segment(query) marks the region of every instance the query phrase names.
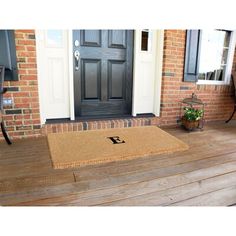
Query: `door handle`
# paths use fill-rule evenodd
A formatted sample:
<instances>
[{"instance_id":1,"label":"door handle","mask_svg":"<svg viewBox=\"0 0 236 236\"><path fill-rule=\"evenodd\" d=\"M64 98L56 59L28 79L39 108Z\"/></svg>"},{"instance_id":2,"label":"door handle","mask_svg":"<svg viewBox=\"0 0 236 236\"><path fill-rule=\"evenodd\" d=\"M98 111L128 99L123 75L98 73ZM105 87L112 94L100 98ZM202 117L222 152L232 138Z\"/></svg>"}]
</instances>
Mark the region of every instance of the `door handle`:
<instances>
[{"instance_id":1,"label":"door handle","mask_svg":"<svg viewBox=\"0 0 236 236\"><path fill-rule=\"evenodd\" d=\"M75 60L75 70L78 71L79 69L79 64L80 54L78 50L75 50L74 54Z\"/></svg>"}]
</instances>

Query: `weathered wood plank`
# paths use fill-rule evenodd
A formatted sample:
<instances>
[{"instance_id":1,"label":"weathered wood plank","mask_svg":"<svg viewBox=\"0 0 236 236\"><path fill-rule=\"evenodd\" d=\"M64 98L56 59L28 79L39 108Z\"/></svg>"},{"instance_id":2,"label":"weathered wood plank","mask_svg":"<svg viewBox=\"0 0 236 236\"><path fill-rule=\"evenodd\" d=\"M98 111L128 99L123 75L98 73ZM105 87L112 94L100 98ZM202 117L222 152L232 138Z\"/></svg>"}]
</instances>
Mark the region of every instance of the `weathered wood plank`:
<instances>
[{"instance_id":1,"label":"weathered wood plank","mask_svg":"<svg viewBox=\"0 0 236 236\"><path fill-rule=\"evenodd\" d=\"M48 173L44 175L38 175L23 177L13 178L5 180L1 180L0 183L0 194L11 193L22 191L25 191L37 189L43 187L62 184L75 182L75 179L73 173L64 172L58 173Z\"/></svg>"},{"instance_id":2,"label":"weathered wood plank","mask_svg":"<svg viewBox=\"0 0 236 236\"><path fill-rule=\"evenodd\" d=\"M205 194L189 199L172 204L174 206L226 206L235 205L236 203L236 185L231 187L222 189Z\"/></svg>"},{"instance_id":3,"label":"weathered wood plank","mask_svg":"<svg viewBox=\"0 0 236 236\"><path fill-rule=\"evenodd\" d=\"M234 148L230 147L227 150L227 152L217 148L215 149L210 149L209 151L192 153L192 154L175 157L170 156L170 159L159 159L150 161L144 160L140 163L133 162L125 164L123 163L121 167L118 163L111 164L108 166L95 169L91 168L83 170L74 171L77 181L81 181L85 179L95 179L102 178L105 176L112 176L124 174L141 173L144 171L156 171L160 169L160 171L165 170L164 168L169 167L176 167L181 164L185 164L197 161L212 160L209 158L213 158L212 162L217 161L222 161L222 155L230 155L233 159L235 151ZM114 168L111 168L113 164ZM193 165L187 165L191 167Z\"/></svg>"},{"instance_id":4,"label":"weathered wood plank","mask_svg":"<svg viewBox=\"0 0 236 236\"><path fill-rule=\"evenodd\" d=\"M162 191L154 192L147 194L130 198L125 199L113 202L107 202L102 205L130 206L129 205L152 206L167 206L173 203L181 201L211 192L219 190L223 188L227 188L235 185L236 177L236 172L226 174L217 176L211 178L188 184L169 189Z\"/></svg>"},{"instance_id":5,"label":"weathered wood plank","mask_svg":"<svg viewBox=\"0 0 236 236\"><path fill-rule=\"evenodd\" d=\"M236 161L230 162L220 165L213 166L208 168L199 169L195 171L189 172L182 174L172 175L167 177L155 179L151 179L144 181L132 184L126 184L119 186L98 189L93 191L89 189L87 191L72 193L74 194L67 194L63 196L55 196L55 198L49 199L49 198L26 202L24 203L18 203L21 205L48 205L60 205L62 200L64 205L86 205L109 204L113 205L113 202L118 201L122 201L122 199L127 199L138 196L143 200L142 196L153 192L159 195L158 191L161 191L195 182L200 181L230 172L236 171ZM99 182L96 183L99 184ZM23 198L26 199L26 197Z\"/></svg>"},{"instance_id":6,"label":"weathered wood plank","mask_svg":"<svg viewBox=\"0 0 236 236\"><path fill-rule=\"evenodd\" d=\"M147 169L140 169L139 171L126 173L122 173L114 175L105 176L98 178L88 178L83 180L77 179L78 182L89 182L90 190L98 188L104 188L113 187L141 182L161 178L178 175L189 172L197 170L203 170L208 167L219 165L223 163L228 162L236 161L236 154L232 153L227 155L214 157L187 163L175 165L176 166L169 166L161 168L156 168L145 170Z\"/></svg>"}]
</instances>

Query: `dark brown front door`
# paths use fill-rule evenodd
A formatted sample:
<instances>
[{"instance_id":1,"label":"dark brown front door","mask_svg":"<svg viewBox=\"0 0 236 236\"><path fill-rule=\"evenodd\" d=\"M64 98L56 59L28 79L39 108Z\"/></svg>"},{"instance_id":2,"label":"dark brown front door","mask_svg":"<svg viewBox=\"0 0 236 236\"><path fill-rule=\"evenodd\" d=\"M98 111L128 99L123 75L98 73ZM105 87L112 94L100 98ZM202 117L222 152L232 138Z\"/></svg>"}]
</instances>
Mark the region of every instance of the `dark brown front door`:
<instances>
[{"instance_id":1,"label":"dark brown front door","mask_svg":"<svg viewBox=\"0 0 236 236\"><path fill-rule=\"evenodd\" d=\"M74 76L75 116L98 117L131 114L132 102L132 86L133 44L133 30L73 30Z\"/></svg>"}]
</instances>

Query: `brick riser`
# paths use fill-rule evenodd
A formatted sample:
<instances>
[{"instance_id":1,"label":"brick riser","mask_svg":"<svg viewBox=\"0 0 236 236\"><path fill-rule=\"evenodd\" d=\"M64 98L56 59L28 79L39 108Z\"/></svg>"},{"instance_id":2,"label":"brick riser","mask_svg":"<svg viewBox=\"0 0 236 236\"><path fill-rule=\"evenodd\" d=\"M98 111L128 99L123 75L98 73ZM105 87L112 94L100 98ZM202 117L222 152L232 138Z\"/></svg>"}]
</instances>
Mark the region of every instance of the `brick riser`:
<instances>
[{"instance_id":1,"label":"brick riser","mask_svg":"<svg viewBox=\"0 0 236 236\"><path fill-rule=\"evenodd\" d=\"M144 126L155 125L159 125L160 121L158 117L152 117L148 118L141 118L121 119L108 120L96 121L91 121L85 122L87 121L73 122L63 123L47 124L42 127L42 134L45 135L49 133L59 133L77 131L91 130L104 129L116 128L133 127Z\"/></svg>"}]
</instances>

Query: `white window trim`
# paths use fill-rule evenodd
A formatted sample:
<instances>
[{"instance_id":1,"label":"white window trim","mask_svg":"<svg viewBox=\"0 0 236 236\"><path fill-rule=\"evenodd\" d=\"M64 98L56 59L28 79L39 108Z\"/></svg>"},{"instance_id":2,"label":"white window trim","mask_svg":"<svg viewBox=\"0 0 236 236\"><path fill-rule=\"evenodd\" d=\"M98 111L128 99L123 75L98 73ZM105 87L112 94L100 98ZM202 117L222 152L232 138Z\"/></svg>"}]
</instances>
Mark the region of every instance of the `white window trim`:
<instances>
[{"instance_id":1,"label":"white window trim","mask_svg":"<svg viewBox=\"0 0 236 236\"><path fill-rule=\"evenodd\" d=\"M196 84L199 85L203 84L206 85L230 85L231 73L233 62L235 50L236 40L236 30L234 30L233 32L232 30L232 35L230 39L229 49L229 53L226 65L226 71L224 81L220 81L204 80L198 80Z\"/></svg>"}]
</instances>

